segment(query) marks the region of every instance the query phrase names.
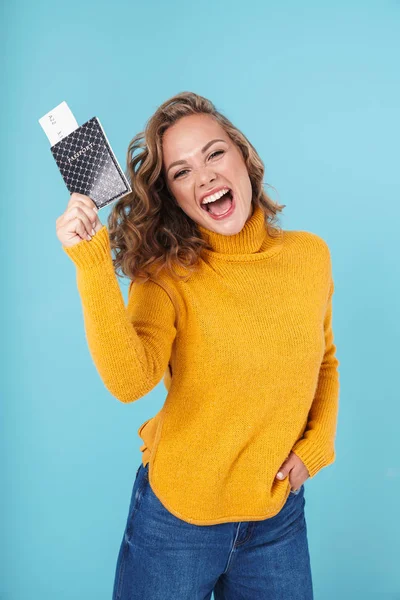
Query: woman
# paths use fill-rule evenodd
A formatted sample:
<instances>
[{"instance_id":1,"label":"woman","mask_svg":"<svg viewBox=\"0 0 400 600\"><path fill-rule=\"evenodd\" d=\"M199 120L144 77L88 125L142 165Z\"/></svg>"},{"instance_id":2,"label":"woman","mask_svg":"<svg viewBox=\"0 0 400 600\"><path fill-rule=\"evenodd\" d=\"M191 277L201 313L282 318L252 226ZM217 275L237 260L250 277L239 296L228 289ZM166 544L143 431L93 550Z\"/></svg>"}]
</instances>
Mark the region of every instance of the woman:
<instances>
[{"instance_id":1,"label":"woman","mask_svg":"<svg viewBox=\"0 0 400 600\"><path fill-rule=\"evenodd\" d=\"M275 205L262 188L265 166L249 141L209 100L192 93L182 93L163 103L148 122L145 131L134 138L127 153L132 193L116 202L109 217L109 229L102 225L90 197L72 193L66 212L57 220L57 233L65 251L75 264L87 339L92 357L106 387L120 402L132 403L151 391L163 376L168 393L162 409L140 426L142 459L134 481L127 521L117 562L113 600L177 598L183 600L226 599L312 600L313 594L305 515L304 481L335 460L334 442L338 407L339 379L332 328L333 283L329 248L324 240L312 232L283 230L276 226L277 213L284 207ZM126 308L116 276L118 267L131 280Z\"/></svg>"}]
</instances>

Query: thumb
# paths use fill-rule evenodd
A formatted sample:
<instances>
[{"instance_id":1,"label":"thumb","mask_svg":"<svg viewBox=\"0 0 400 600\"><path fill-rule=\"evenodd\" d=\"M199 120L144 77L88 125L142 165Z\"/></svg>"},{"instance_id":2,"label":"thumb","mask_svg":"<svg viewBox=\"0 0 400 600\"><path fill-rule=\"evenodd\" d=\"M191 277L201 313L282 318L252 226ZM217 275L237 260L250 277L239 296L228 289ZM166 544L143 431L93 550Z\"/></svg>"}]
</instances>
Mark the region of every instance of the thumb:
<instances>
[{"instance_id":1,"label":"thumb","mask_svg":"<svg viewBox=\"0 0 400 600\"><path fill-rule=\"evenodd\" d=\"M287 459L282 465L278 472L276 476L277 479L283 480L288 474L291 468L289 463L289 459Z\"/></svg>"}]
</instances>

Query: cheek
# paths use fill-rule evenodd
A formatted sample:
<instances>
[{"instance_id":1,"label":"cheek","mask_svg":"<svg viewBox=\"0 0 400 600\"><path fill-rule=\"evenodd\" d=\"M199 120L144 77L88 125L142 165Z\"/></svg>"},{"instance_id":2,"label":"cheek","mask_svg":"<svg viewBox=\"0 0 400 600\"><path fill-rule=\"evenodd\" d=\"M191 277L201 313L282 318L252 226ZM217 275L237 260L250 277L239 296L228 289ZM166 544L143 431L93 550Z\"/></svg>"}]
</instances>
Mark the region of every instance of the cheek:
<instances>
[{"instance_id":1,"label":"cheek","mask_svg":"<svg viewBox=\"0 0 400 600\"><path fill-rule=\"evenodd\" d=\"M183 182L181 185L171 188L171 191L176 201L181 207L185 207L189 205L193 202L193 192L192 188L188 185L183 185Z\"/></svg>"},{"instance_id":2,"label":"cheek","mask_svg":"<svg viewBox=\"0 0 400 600\"><path fill-rule=\"evenodd\" d=\"M239 152L235 152L235 153L231 155L231 160L226 164L229 164L229 169L234 173L237 179L248 179L248 173L247 168L242 156Z\"/></svg>"},{"instance_id":3,"label":"cheek","mask_svg":"<svg viewBox=\"0 0 400 600\"><path fill-rule=\"evenodd\" d=\"M251 194L251 183L246 165L241 158L236 160L232 167L232 171L234 174L233 180L236 184L243 192L247 194Z\"/></svg>"}]
</instances>

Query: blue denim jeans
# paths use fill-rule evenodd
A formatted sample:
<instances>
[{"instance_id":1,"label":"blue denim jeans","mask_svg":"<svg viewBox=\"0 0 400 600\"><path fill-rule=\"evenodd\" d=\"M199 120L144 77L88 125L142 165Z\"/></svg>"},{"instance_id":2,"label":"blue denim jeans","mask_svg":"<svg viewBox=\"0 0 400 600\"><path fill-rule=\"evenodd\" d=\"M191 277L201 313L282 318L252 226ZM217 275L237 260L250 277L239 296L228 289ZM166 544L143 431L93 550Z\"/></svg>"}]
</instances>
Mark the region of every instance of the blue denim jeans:
<instances>
[{"instance_id":1,"label":"blue denim jeans","mask_svg":"<svg viewBox=\"0 0 400 600\"><path fill-rule=\"evenodd\" d=\"M259 521L233 522L210 525L195 525L179 519L168 511L154 493L150 485L148 473L149 463L145 467L141 464L137 471L133 487L127 521L117 560L113 593L113 600L210 600L213 592L215 600L313 600L313 591L305 514L304 484L295 492L290 493L281 511L274 517Z\"/></svg>"}]
</instances>

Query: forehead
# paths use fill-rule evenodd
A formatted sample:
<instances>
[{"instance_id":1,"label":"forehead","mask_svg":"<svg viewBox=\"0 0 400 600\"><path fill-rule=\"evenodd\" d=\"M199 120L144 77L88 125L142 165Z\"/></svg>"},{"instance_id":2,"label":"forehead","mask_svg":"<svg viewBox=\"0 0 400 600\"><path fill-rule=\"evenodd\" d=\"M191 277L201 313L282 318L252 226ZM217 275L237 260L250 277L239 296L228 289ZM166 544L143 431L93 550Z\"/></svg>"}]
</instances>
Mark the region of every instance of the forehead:
<instances>
[{"instance_id":1,"label":"forehead","mask_svg":"<svg viewBox=\"0 0 400 600\"><path fill-rule=\"evenodd\" d=\"M186 158L201 152L201 148L209 141L215 138L220 138L229 142L229 137L225 131L217 121L212 116L202 114L200 115L192 115L182 118L164 132L163 141L163 159L165 164L175 160Z\"/></svg>"}]
</instances>

